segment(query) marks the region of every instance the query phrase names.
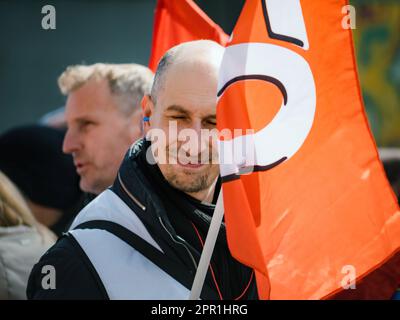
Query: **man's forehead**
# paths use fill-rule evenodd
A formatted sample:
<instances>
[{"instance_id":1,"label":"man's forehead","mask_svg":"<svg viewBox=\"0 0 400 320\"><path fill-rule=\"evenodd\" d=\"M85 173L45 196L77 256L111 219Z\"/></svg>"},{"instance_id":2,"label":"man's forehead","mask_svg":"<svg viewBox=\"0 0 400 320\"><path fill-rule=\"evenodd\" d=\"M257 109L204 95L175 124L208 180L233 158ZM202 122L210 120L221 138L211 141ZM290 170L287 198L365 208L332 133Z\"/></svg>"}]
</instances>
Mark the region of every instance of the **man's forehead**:
<instances>
[{"instance_id":1,"label":"man's forehead","mask_svg":"<svg viewBox=\"0 0 400 320\"><path fill-rule=\"evenodd\" d=\"M72 120L78 118L90 116L95 114L99 112L99 108L94 108L94 103L88 99L83 99L82 95L78 95L74 94L77 92L73 92L68 95L65 112L66 118Z\"/></svg>"},{"instance_id":2,"label":"man's forehead","mask_svg":"<svg viewBox=\"0 0 400 320\"><path fill-rule=\"evenodd\" d=\"M76 97L83 98L99 98L103 99L109 96L111 93L108 81L107 79L94 77L88 80L70 93L71 96L72 94Z\"/></svg>"},{"instance_id":3,"label":"man's forehead","mask_svg":"<svg viewBox=\"0 0 400 320\"><path fill-rule=\"evenodd\" d=\"M103 79L101 80L90 80L86 83L80 87L70 93L67 98L66 109L65 113L67 117L78 117L94 115L105 112L110 112L114 109L113 106L114 102L111 97L107 81Z\"/></svg>"},{"instance_id":4,"label":"man's forehead","mask_svg":"<svg viewBox=\"0 0 400 320\"><path fill-rule=\"evenodd\" d=\"M213 70L207 70L198 65L189 66L187 65L183 67L179 66L173 67L167 72L165 82L163 87L160 91L158 96L164 105L168 107L174 105L192 109L192 107L199 109L206 109L209 111L215 109L217 100L217 71Z\"/></svg>"}]
</instances>

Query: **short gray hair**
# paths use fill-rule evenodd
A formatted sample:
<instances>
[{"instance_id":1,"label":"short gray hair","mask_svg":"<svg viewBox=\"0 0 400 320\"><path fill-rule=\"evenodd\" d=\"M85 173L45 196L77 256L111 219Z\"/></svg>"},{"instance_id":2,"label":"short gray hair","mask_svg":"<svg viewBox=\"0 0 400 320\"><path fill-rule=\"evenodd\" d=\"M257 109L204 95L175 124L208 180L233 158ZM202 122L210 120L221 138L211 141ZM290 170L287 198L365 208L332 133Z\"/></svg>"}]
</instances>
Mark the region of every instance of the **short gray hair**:
<instances>
[{"instance_id":1,"label":"short gray hair","mask_svg":"<svg viewBox=\"0 0 400 320\"><path fill-rule=\"evenodd\" d=\"M154 78L153 84L151 90L151 97L154 103L155 104L156 104L158 91L159 92L161 90L164 82L164 77L168 66L172 64L174 54L172 50L166 52L159 62L157 68Z\"/></svg>"},{"instance_id":2,"label":"short gray hair","mask_svg":"<svg viewBox=\"0 0 400 320\"><path fill-rule=\"evenodd\" d=\"M130 114L138 107L143 96L149 94L153 83L153 72L145 66L137 64L111 64L97 63L92 65L79 65L69 66L61 75L58 80L59 87L62 93L66 95L78 89L90 80L94 79L98 80L103 79L107 80L111 93L123 99L118 104L124 112Z\"/></svg>"}]
</instances>

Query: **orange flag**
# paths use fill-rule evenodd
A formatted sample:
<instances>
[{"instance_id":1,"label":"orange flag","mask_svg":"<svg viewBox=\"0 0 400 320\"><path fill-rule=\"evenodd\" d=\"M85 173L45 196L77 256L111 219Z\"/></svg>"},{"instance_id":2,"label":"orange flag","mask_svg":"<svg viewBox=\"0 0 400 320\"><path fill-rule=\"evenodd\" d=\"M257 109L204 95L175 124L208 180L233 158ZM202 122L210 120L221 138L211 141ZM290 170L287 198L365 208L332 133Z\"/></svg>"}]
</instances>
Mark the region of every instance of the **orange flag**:
<instances>
[{"instance_id":1,"label":"orange flag","mask_svg":"<svg viewBox=\"0 0 400 320\"><path fill-rule=\"evenodd\" d=\"M215 23L191 0L158 0L155 12L155 18L153 32L152 48L149 65L149 68L155 71L159 61L166 51L172 47L183 42L204 39L212 40L224 45L228 42L228 37L220 27Z\"/></svg>"},{"instance_id":2,"label":"orange flag","mask_svg":"<svg viewBox=\"0 0 400 320\"><path fill-rule=\"evenodd\" d=\"M400 212L394 195L386 179L364 111L356 70L352 37L345 14L347 1L341 0L318 1L310 0L247 0L226 49L220 72L217 114L218 129L222 130L219 144L225 213L229 246L233 255L241 262L255 268L260 297L266 299L321 299L357 286L362 279L397 255L400 245ZM248 130L229 134L234 129Z\"/></svg>"}]
</instances>

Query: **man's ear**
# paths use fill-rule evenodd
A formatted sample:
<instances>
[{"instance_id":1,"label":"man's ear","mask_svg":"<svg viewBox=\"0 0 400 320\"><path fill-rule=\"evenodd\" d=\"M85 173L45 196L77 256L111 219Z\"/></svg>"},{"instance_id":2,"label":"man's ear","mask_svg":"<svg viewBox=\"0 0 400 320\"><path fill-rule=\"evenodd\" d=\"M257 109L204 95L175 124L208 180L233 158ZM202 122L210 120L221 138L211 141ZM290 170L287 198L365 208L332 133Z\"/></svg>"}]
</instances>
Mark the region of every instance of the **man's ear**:
<instances>
[{"instance_id":1,"label":"man's ear","mask_svg":"<svg viewBox=\"0 0 400 320\"><path fill-rule=\"evenodd\" d=\"M153 115L154 109L154 104L150 96L148 95L144 95L141 102L142 111L143 119L143 124L144 132L146 135L149 129L150 129L151 117Z\"/></svg>"}]
</instances>

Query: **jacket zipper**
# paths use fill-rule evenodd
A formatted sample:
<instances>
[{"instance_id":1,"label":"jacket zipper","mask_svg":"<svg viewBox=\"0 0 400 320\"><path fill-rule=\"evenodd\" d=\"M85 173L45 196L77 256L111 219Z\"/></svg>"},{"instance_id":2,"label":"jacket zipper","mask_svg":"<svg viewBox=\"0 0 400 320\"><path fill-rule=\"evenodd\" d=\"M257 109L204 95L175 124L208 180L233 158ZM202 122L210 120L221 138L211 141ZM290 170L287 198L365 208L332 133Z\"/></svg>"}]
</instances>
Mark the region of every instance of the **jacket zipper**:
<instances>
[{"instance_id":1,"label":"jacket zipper","mask_svg":"<svg viewBox=\"0 0 400 320\"><path fill-rule=\"evenodd\" d=\"M197 264L189 248L186 243L186 241L177 235L173 235L166 227L162 219L162 217L158 216L159 221L161 225L175 243L179 244L183 246L187 252L195 268L196 271L197 269ZM126 187L121 178L120 173L118 173L118 179L125 193L133 200L136 205L144 211L146 210L146 208L136 197L132 195Z\"/></svg>"},{"instance_id":2,"label":"jacket zipper","mask_svg":"<svg viewBox=\"0 0 400 320\"><path fill-rule=\"evenodd\" d=\"M163 222L161 217L159 215L159 221L162 226L166 232L170 235L171 238L174 242L179 244L183 246L186 250L194 265L196 271L197 269L197 264L190 250L186 244L186 241L177 235L175 236L168 230Z\"/></svg>"},{"instance_id":3,"label":"jacket zipper","mask_svg":"<svg viewBox=\"0 0 400 320\"><path fill-rule=\"evenodd\" d=\"M146 209L146 207L135 197L129 192L122 180L120 176L120 173L118 173L118 179L122 187L125 192L134 202L137 206L139 206L144 212Z\"/></svg>"}]
</instances>

